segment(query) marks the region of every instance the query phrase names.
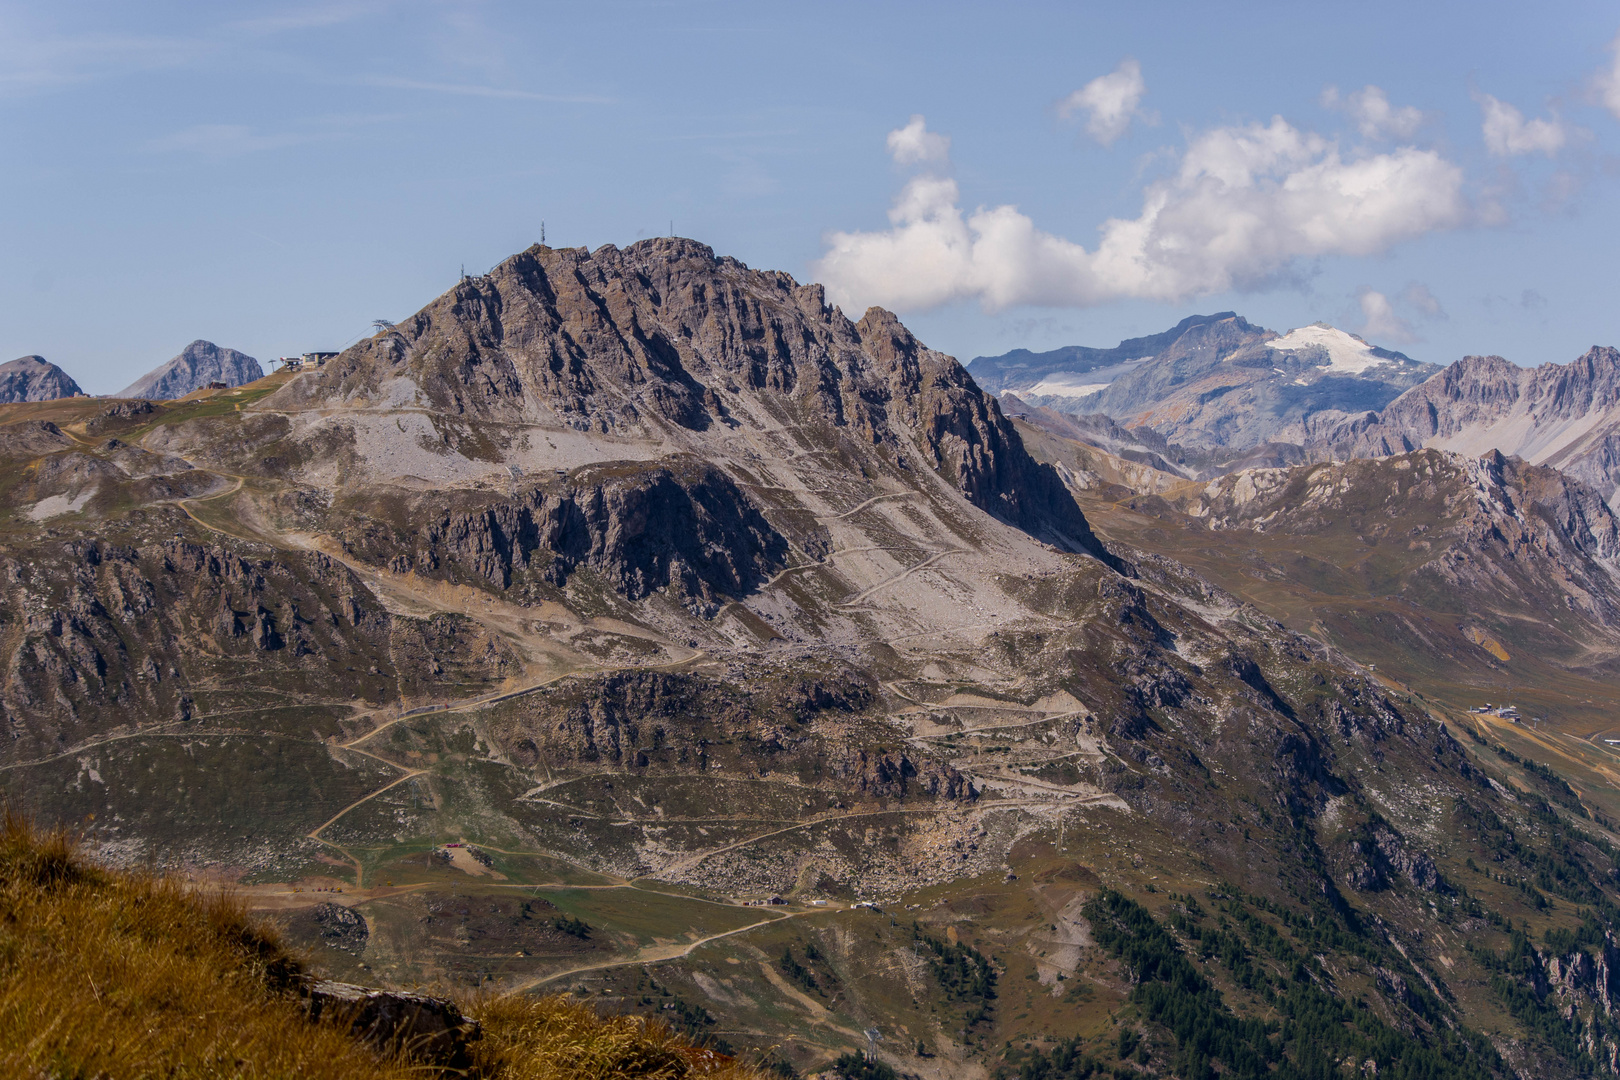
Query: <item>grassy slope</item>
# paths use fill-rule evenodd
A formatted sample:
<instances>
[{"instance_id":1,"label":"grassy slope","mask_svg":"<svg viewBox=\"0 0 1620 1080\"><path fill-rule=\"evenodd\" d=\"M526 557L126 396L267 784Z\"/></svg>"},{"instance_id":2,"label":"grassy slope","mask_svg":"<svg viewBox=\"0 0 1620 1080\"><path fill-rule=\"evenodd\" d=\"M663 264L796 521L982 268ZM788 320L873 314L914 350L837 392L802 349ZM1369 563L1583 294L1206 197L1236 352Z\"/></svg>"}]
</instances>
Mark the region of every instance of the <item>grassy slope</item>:
<instances>
[{"instance_id":1,"label":"grassy slope","mask_svg":"<svg viewBox=\"0 0 1620 1080\"><path fill-rule=\"evenodd\" d=\"M295 991L304 969L270 930L247 917L241 904L226 896L188 891L173 879L101 870L81 860L65 833L38 833L9 813L0 829L0 1072L16 1077L320 1077L326 1080L423 1076L422 1066L376 1054L335 1025L308 1022ZM484 1027L485 1037L474 1044L474 1075L494 1080L711 1076L747 1080L758 1072L692 1045L666 1027L634 1017L601 1018L588 1006L560 998L507 997L472 1000L465 1007Z\"/></svg>"}]
</instances>

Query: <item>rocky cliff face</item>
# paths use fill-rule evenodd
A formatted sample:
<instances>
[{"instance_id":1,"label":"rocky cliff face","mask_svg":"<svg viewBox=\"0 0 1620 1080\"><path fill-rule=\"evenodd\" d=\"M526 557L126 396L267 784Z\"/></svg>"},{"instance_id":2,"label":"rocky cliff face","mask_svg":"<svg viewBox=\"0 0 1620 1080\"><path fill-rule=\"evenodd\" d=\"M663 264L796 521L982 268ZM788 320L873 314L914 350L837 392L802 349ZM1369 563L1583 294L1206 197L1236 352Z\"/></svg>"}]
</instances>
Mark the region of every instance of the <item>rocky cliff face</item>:
<instances>
[{"instance_id":1,"label":"rocky cliff face","mask_svg":"<svg viewBox=\"0 0 1620 1080\"><path fill-rule=\"evenodd\" d=\"M176 399L217 381L233 388L263 378L263 370L256 359L240 352L200 339L191 343L175 357L149 372L114 396L121 398L164 400Z\"/></svg>"},{"instance_id":2,"label":"rocky cliff face","mask_svg":"<svg viewBox=\"0 0 1620 1080\"><path fill-rule=\"evenodd\" d=\"M390 528L374 518L362 518L341 533L344 550L371 565L455 581L472 580L504 590L525 573L561 589L580 566L592 568L629 600L640 600L656 590L673 586L695 612L713 614L721 600L753 591L770 574L785 567L790 541L775 529L729 476L696 460L676 460L673 464L580 470L562 489L533 488L519 498L446 508L444 499L416 499L400 518L416 527ZM802 553L825 553L825 540L812 534L799 538Z\"/></svg>"},{"instance_id":3,"label":"rocky cliff face","mask_svg":"<svg viewBox=\"0 0 1620 1080\"><path fill-rule=\"evenodd\" d=\"M0 404L7 403L54 400L84 393L77 383L60 368L36 355L30 355L0 365Z\"/></svg>"},{"instance_id":4,"label":"rocky cliff face","mask_svg":"<svg viewBox=\"0 0 1620 1080\"><path fill-rule=\"evenodd\" d=\"M998 401L983 394L965 370L951 358L921 346L890 312L875 308L867 312L857 327L862 343L887 376L890 391L887 402L891 417L908 428L930 465L957 484L968 501L998 518L1070 550L1088 551L1115 566L1119 565L1099 543L1053 467L1032 460L1011 422L1002 414Z\"/></svg>"}]
</instances>

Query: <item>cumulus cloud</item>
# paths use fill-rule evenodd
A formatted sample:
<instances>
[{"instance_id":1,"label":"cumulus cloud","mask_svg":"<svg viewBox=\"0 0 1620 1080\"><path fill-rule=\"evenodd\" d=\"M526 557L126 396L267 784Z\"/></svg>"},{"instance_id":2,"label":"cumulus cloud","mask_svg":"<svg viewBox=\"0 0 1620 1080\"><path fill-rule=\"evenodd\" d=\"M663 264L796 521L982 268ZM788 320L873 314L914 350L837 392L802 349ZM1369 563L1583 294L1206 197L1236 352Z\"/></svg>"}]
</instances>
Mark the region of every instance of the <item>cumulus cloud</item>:
<instances>
[{"instance_id":1,"label":"cumulus cloud","mask_svg":"<svg viewBox=\"0 0 1620 1080\"><path fill-rule=\"evenodd\" d=\"M889 230L832 233L815 271L837 302L855 309L868 303L910 311L973 298L991 311L1019 305L1088 306L1129 298L1178 302L1194 296L1257 285L1287 270L1296 259L1335 254L1370 255L1427 232L1459 226L1469 218L1461 170L1434 151L1405 146L1387 153L1345 158L1334 142L1274 118L1270 123L1216 128L1193 138L1174 174L1146 186L1138 217L1103 221L1093 249L1043 231L1011 204L963 211L956 182L930 171L907 182L889 212Z\"/></svg>"},{"instance_id":2,"label":"cumulus cloud","mask_svg":"<svg viewBox=\"0 0 1620 1080\"><path fill-rule=\"evenodd\" d=\"M1477 98L1483 114L1483 137L1488 151L1493 155L1505 157L1536 153L1554 156L1568 141L1569 131L1557 116L1527 120L1517 108L1488 94L1478 94Z\"/></svg>"},{"instance_id":3,"label":"cumulus cloud","mask_svg":"<svg viewBox=\"0 0 1620 1080\"><path fill-rule=\"evenodd\" d=\"M1611 60L1608 67L1599 71L1596 78L1596 87L1600 101L1616 118L1620 118L1620 34L1609 45Z\"/></svg>"},{"instance_id":4,"label":"cumulus cloud","mask_svg":"<svg viewBox=\"0 0 1620 1080\"><path fill-rule=\"evenodd\" d=\"M1365 287L1359 292L1358 297L1364 321L1357 332L1363 337L1376 340L1401 344L1411 343L1417 339L1411 324L1397 314L1393 304L1385 294Z\"/></svg>"},{"instance_id":5,"label":"cumulus cloud","mask_svg":"<svg viewBox=\"0 0 1620 1080\"><path fill-rule=\"evenodd\" d=\"M1323 91L1322 102L1325 107L1343 110L1355 124L1358 132L1366 139L1407 139L1412 137L1422 125L1425 115L1413 106L1393 107L1383 89L1371 84L1342 97L1336 86L1328 86Z\"/></svg>"},{"instance_id":6,"label":"cumulus cloud","mask_svg":"<svg viewBox=\"0 0 1620 1080\"><path fill-rule=\"evenodd\" d=\"M1125 58L1112 73L1098 77L1072 93L1058 105L1059 116L1068 119L1082 112L1087 114L1086 128L1088 133L1106 147L1124 134L1134 117L1139 116L1139 106L1146 90L1139 63L1134 58Z\"/></svg>"},{"instance_id":7,"label":"cumulus cloud","mask_svg":"<svg viewBox=\"0 0 1620 1080\"><path fill-rule=\"evenodd\" d=\"M926 164L943 164L949 160L950 137L927 131L925 117L915 113L904 127L891 131L887 137L887 149L897 163L903 165Z\"/></svg>"}]
</instances>

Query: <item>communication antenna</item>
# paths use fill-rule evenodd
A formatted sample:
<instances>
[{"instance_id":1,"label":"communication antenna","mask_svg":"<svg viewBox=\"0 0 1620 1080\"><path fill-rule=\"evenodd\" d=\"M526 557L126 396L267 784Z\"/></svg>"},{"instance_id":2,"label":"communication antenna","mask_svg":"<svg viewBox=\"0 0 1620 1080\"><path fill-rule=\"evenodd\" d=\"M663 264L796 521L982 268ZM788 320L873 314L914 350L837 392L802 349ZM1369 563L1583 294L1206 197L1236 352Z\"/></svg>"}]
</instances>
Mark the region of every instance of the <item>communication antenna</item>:
<instances>
[{"instance_id":1,"label":"communication antenna","mask_svg":"<svg viewBox=\"0 0 1620 1080\"><path fill-rule=\"evenodd\" d=\"M540 242L543 247L546 243L545 222L542 219L540 232L541 232Z\"/></svg>"},{"instance_id":2,"label":"communication antenna","mask_svg":"<svg viewBox=\"0 0 1620 1080\"><path fill-rule=\"evenodd\" d=\"M466 280L465 267L464 263L462 263L460 269L460 278L463 282Z\"/></svg>"},{"instance_id":3,"label":"communication antenna","mask_svg":"<svg viewBox=\"0 0 1620 1080\"><path fill-rule=\"evenodd\" d=\"M673 229L673 221L671 218L670 222L668 235L672 238L674 234Z\"/></svg>"}]
</instances>

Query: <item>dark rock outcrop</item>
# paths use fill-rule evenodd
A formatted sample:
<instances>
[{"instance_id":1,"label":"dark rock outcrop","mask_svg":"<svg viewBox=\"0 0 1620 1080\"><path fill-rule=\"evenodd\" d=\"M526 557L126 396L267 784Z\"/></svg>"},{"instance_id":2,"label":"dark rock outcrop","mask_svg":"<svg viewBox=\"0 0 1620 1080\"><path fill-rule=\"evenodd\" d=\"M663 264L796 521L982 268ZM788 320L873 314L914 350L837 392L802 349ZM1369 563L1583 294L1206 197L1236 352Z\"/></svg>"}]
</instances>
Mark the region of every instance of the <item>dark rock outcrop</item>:
<instances>
[{"instance_id":1,"label":"dark rock outcrop","mask_svg":"<svg viewBox=\"0 0 1620 1080\"><path fill-rule=\"evenodd\" d=\"M330 947L339 949L358 955L363 951L369 938L369 926L364 916L353 908L330 902L315 906L311 916L318 928L323 943Z\"/></svg>"},{"instance_id":2,"label":"dark rock outcrop","mask_svg":"<svg viewBox=\"0 0 1620 1080\"><path fill-rule=\"evenodd\" d=\"M0 365L0 404L52 400L80 395L84 393L77 383L60 368L37 355L30 355Z\"/></svg>"},{"instance_id":3,"label":"dark rock outcrop","mask_svg":"<svg viewBox=\"0 0 1620 1080\"><path fill-rule=\"evenodd\" d=\"M655 466L594 467L581 473L562 492L536 488L520 499L462 509L439 510L411 536L401 537L374 523L352 529L344 538L346 549L371 562L440 578L478 580L505 589L525 570L560 588L581 565L606 577L627 599L638 600L665 586L676 586L696 613L713 615L721 599L745 594L786 563L790 545L726 473L696 461L684 460Z\"/></svg>"},{"instance_id":4,"label":"dark rock outcrop","mask_svg":"<svg viewBox=\"0 0 1620 1080\"><path fill-rule=\"evenodd\" d=\"M213 382L222 382L231 388L261 379L264 373L258 361L252 356L199 339L186 346L180 354L149 372L114 396L121 398L164 400L175 399L202 388Z\"/></svg>"},{"instance_id":5,"label":"dark rock outcrop","mask_svg":"<svg viewBox=\"0 0 1620 1080\"><path fill-rule=\"evenodd\" d=\"M466 1018L451 1000L411 992L377 989L327 980L314 980L304 985L305 1004L311 1019L346 1024L354 1036L388 1053L402 1052L419 1061L444 1068L464 1070L472 1065L469 1044L482 1036L478 1023Z\"/></svg>"}]
</instances>

